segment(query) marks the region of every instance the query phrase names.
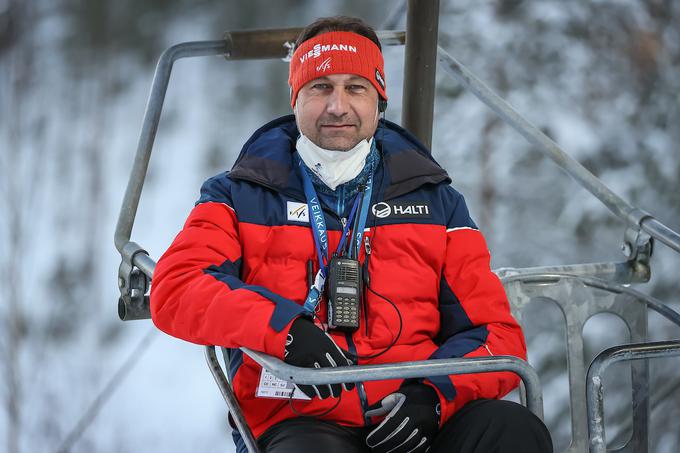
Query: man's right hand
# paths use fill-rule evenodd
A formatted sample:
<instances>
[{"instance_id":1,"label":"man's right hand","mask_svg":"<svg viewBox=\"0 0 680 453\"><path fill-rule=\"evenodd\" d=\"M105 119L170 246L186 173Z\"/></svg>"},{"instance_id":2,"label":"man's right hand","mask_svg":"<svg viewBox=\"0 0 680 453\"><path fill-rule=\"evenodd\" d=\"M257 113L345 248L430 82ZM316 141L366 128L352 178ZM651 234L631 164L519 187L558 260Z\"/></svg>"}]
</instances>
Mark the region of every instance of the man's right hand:
<instances>
[{"instance_id":1,"label":"man's right hand","mask_svg":"<svg viewBox=\"0 0 680 453\"><path fill-rule=\"evenodd\" d=\"M297 318L290 327L287 338L284 357L284 362L295 366L316 368L352 365L352 361L347 358L348 353L339 348L333 341L330 336L306 318ZM339 397L342 390L341 386L348 391L354 388L353 382L343 384L307 385L298 385L301 391L311 398L317 396L321 399L332 397Z\"/></svg>"}]
</instances>

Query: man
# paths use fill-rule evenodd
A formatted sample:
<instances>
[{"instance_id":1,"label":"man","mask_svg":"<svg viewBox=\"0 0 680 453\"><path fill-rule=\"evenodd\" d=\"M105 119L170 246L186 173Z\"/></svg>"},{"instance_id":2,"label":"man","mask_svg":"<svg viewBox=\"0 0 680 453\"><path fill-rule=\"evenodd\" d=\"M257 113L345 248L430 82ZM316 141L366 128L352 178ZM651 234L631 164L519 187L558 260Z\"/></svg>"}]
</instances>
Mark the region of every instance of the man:
<instances>
[{"instance_id":1,"label":"man","mask_svg":"<svg viewBox=\"0 0 680 453\"><path fill-rule=\"evenodd\" d=\"M157 265L150 299L154 323L167 333L192 342L232 348L229 367L232 384L246 418L263 451L278 452L491 452L551 452L550 436L540 420L520 405L497 400L518 385L518 378L509 372L311 386L302 386L295 392L276 380L237 349L243 346L275 356L293 365L317 368L444 358L513 355L524 358L526 351L521 329L511 315L504 289L489 267L489 256L483 237L470 218L463 197L449 186L450 179L424 146L405 130L379 118L387 103L381 48L374 31L359 19L336 17L317 20L300 34L290 65L291 104L295 115L277 119L259 129L245 145L232 170L209 179L202 187L200 198L181 231Z\"/></svg>"}]
</instances>

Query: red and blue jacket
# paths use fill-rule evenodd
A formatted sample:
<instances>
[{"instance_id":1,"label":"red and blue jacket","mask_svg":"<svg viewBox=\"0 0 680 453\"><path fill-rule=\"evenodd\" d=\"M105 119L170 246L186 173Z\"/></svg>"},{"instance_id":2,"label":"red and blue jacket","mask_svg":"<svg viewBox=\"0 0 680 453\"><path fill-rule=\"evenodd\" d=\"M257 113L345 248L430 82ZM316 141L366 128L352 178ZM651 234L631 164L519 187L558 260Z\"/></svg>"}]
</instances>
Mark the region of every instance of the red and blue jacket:
<instances>
[{"instance_id":1,"label":"red and blue jacket","mask_svg":"<svg viewBox=\"0 0 680 453\"><path fill-rule=\"evenodd\" d=\"M293 116L285 116L262 126L245 144L233 168L204 182L199 200L178 235L156 265L151 292L151 311L154 324L166 333L194 343L232 348L229 369L232 385L248 423L256 438L272 425L287 418L324 413L338 402L334 399L297 401L293 412L287 400L255 397L262 368L237 349L243 346L283 359L285 341L291 322L300 315L309 289L307 261L316 261L317 254L309 221L298 213L306 200L294 152L299 134ZM470 217L463 196L450 186L450 178L415 137L394 123L382 121L374 137L381 156L374 174L371 206L365 231L371 250L368 266L371 290L365 293L360 329L352 333L330 332L338 346L360 356L370 356L388 347L399 333L399 313L403 320L401 333L388 351L372 359L358 360L361 365L444 358L510 355L526 358L526 347L520 327L511 314L502 283L490 269L490 257L485 240ZM502 397L520 382L511 372L430 377L423 381L436 389L442 404L442 424L469 400ZM367 381L344 393L337 407L321 417L348 426L362 426L372 422L364 418L365 409L398 389L402 380ZM342 231L341 219L330 209L325 213L330 251L336 249ZM319 315L325 321L326 306L322 300ZM366 249L362 248L359 261L366 261Z\"/></svg>"}]
</instances>

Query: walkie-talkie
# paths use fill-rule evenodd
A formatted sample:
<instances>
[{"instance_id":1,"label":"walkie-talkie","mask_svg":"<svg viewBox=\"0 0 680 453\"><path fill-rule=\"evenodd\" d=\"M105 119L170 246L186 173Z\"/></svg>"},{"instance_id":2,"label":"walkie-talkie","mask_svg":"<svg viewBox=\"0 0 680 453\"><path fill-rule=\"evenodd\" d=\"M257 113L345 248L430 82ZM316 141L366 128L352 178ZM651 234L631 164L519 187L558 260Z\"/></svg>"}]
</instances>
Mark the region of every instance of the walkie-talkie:
<instances>
[{"instance_id":1,"label":"walkie-talkie","mask_svg":"<svg viewBox=\"0 0 680 453\"><path fill-rule=\"evenodd\" d=\"M361 268L358 260L333 256L330 261L327 279L328 297L328 325L329 329L351 332L359 328L360 299L362 292Z\"/></svg>"}]
</instances>

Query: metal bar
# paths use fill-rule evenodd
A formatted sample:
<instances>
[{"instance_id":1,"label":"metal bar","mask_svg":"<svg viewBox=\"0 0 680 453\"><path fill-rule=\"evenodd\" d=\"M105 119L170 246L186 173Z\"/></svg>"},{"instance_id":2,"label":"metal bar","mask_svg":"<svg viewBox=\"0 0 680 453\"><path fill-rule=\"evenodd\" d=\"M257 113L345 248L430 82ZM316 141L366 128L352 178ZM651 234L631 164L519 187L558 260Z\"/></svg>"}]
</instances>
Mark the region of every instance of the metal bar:
<instances>
[{"instance_id":1,"label":"metal bar","mask_svg":"<svg viewBox=\"0 0 680 453\"><path fill-rule=\"evenodd\" d=\"M156 266L156 262L145 253L138 253L133 257L132 264L138 268L147 276L152 279L154 271Z\"/></svg>"},{"instance_id":2,"label":"metal bar","mask_svg":"<svg viewBox=\"0 0 680 453\"><path fill-rule=\"evenodd\" d=\"M281 29L247 30L225 32L224 36L228 50L224 55L228 60L244 60L286 58L291 48L290 44L294 43L303 28L287 28ZM376 32L382 45L400 45L405 43L405 32L387 30Z\"/></svg>"},{"instance_id":3,"label":"metal bar","mask_svg":"<svg viewBox=\"0 0 680 453\"><path fill-rule=\"evenodd\" d=\"M427 148L431 148L434 102L439 12L439 0L408 0L403 90L402 109L402 125L415 135Z\"/></svg>"},{"instance_id":4,"label":"metal bar","mask_svg":"<svg viewBox=\"0 0 680 453\"><path fill-rule=\"evenodd\" d=\"M227 43L228 50L225 54L225 58L232 60L241 60L264 59L285 58L288 54L290 48L285 45L285 43L293 43L302 30L302 28L288 28L286 29L276 29L254 30L235 31L225 32L224 38Z\"/></svg>"},{"instance_id":5,"label":"metal bar","mask_svg":"<svg viewBox=\"0 0 680 453\"><path fill-rule=\"evenodd\" d=\"M599 354L592 362L587 372L586 393L588 413L588 420L590 451L594 453L606 453L606 439L604 423L604 389L602 381L602 374L611 365L618 362L663 357L680 356L680 340L632 344L612 347Z\"/></svg>"},{"instance_id":6,"label":"metal bar","mask_svg":"<svg viewBox=\"0 0 680 453\"><path fill-rule=\"evenodd\" d=\"M640 273L637 267L632 266L630 262L615 262L572 264L568 265L546 266L523 268L501 268L494 270L499 278L503 278L523 274L565 274L575 276L580 276L597 278L616 283L626 284L636 282L647 282L649 279L647 273Z\"/></svg>"},{"instance_id":7,"label":"metal bar","mask_svg":"<svg viewBox=\"0 0 680 453\"><path fill-rule=\"evenodd\" d=\"M644 231L676 251L680 251L680 235L653 217L648 217L642 220L641 227Z\"/></svg>"},{"instance_id":8,"label":"metal bar","mask_svg":"<svg viewBox=\"0 0 680 453\"><path fill-rule=\"evenodd\" d=\"M225 41L203 41L183 43L173 46L164 51L157 64L143 121L134 162L121 208L114 238L115 246L120 251L130 239L133 225L137 210L150 157L173 64L177 59L187 57L225 54L227 50Z\"/></svg>"},{"instance_id":9,"label":"metal bar","mask_svg":"<svg viewBox=\"0 0 680 453\"><path fill-rule=\"evenodd\" d=\"M518 375L525 384L526 392L527 406L531 411L542 419L543 415L543 408L541 384L536 371L525 361L513 356L499 356L470 358L434 359L423 361L415 361L376 365L346 366L316 369L292 366L274 357L242 347L243 351L260 365L268 370L279 378L296 383L306 385L369 381L448 375L509 371Z\"/></svg>"},{"instance_id":10,"label":"metal bar","mask_svg":"<svg viewBox=\"0 0 680 453\"><path fill-rule=\"evenodd\" d=\"M680 314L675 311L661 301L649 295L640 292L631 288L611 283L597 278L555 273L547 273L543 274L518 274L500 278L503 284L505 284L516 281L532 283L553 283L561 279L576 279L589 286L618 294L627 294L644 303L651 309L663 316L668 320L679 326L680 326Z\"/></svg>"},{"instance_id":11,"label":"metal bar","mask_svg":"<svg viewBox=\"0 0 680 453\"><path fill-rule=\"evenodd\" d=\"M221 392L228 407L230 413L239 431L243 438L244 442L250 453L258 453L259 449L253 435L241 410L237 400L217 358L214 346L205 346L205 356L212 374Z\"/></svg>"},{"instance_id":12,"label":"metal bar","mask_svg":"<svg viewBox=\"0 0 680 453\"><path fill-rule=\"evenodd\" d=\"M406 41L406 34L404 31L386 30L382 30L378 31L375 31L382 45L404 45Z\"/></svg>"},{"instance_id":13,"label":"metal bar","mask_svg":"<svg viewBox=\"0 0 680 453\"><path fill-rule=\"evenodd\" d=\"M680 252L680 235L664 225L649 214L630 205L616 194L577 161L567 154L551 139L532 124L463 65L439 46L438 51L439 61L446 72L458 80L469 90L531 143L538 148L581 185L595 196L617 216L637 228L642 228L649 234L664 243L677 252Z\"/></svg>"},{"instance_id":14,"label":"metal bar","mask_svg":"<svg viewBox=\"0 0 680 453\"><path fill-rule=\"evenodd\" d=\"M632 451L638 453L646 453L649 448L650 403L650 376L649 369L650 365L648 360L630 362L632 394L632 412L633 428L630 439L624 445ZM648 338L646 334L645 337L639 340L646 343ZM646 321L645 323L645 335L646 333Z\"/></svg>"}]
</instances>

